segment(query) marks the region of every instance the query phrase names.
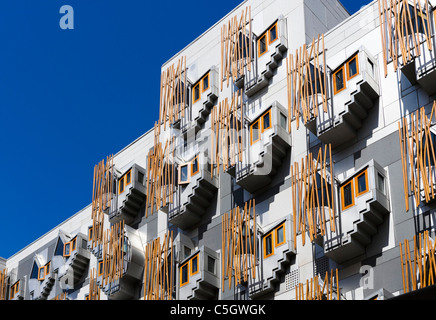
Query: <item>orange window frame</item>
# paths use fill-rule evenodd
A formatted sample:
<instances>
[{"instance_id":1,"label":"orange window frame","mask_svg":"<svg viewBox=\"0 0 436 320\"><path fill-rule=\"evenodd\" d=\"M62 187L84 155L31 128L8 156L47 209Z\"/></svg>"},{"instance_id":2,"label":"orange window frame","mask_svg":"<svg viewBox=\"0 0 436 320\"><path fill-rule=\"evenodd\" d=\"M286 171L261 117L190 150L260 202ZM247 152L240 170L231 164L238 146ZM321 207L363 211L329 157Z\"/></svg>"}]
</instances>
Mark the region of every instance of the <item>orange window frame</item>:
<instances>
[{"instance_id":1,"label":"orange window frame","mask_svg":"<svg viewBox=\"0 0 436 320\"><path fill-rule=\"evenodd\" d=\"M128 171L123 175L119 181L119 194L123 193L124 192L126 187L132 182L132 177L131 173L132 169L128 169L130 170Z\"/></svg>"},{"instance_id":2,"label":"orange window frame","mask_svg":"<svg viewBox=\"0 0 436 320\"><path fill-rule=\"evenodd\" d=\"M124 191L124 177L122 177L119 181L119 194L123 193Z\"/></svg>"},{"instance_id":3,"label":"orange window frame","mask_svg":"<svg viewBox=\"0 0 436 320\"><path fill-rule=\"evenodd\" d=\"M201 96L201 81L199 82L193 87L192 94L193 103L195 103L200 100ZM195 91L198 86L198 97L199 98L195 99Z\"/></svg>"},{"instance_id":4,"label":"orange window frame","mask_svg":"<svg viewBox=\"0 0 436 320\"><path fill-rule=\"evenodd\" d=\"M71 242L66 242L64 245L63 253L63 257L68 257L70 256L72 251L71 249ZM70 246L69 249L70 247L68 254L65 254L65 250L67 246L68 245Z\"/></svg>"},{"instance_id":5,"label":"orange window frame","mask_svg":"<svg viewBox=\"0 0 436 320\"><path fill-rule=\"evenodd\" d=\"M334 94L336 94L346 89L346 82L345 71L345 67L343 64L338 70L333 73L333 80ZM336 74L340 72L342 72L343 83L343 87L342 88L338 90L337 87L336 78Z\"/></svg>"},{"instance_id":6,"label":"orange window frame","mask_svg":"<svg viewBox=\"0 0 436 320\"><path fill-rule=\"evenodd\" d=\"M201 91L202 93L209 89L210 85L210 81L209 74L208 72L201 80ZM207 87L204 87L204 81L207 77Z\"/></svg>"},{"instance_id":7,"label":"orange window frame","mask_svg":"<svg viewBox=\"0 0 436 320\"><path fill-rule=\"evenodd\" d=\"M286 243L286 234L285 223L283 222L282 224L278 226L275 230L275 247L281 246L282 245ZM278 230L280 229L283 228L283 241L279 243L278 240Z\"/></svg>"},{"instance_id":8,"label":"orange window frame","mask_svg":"<svg viewBox=\"0 0 436 320\"><path fill-rule=\"evenodd\" d=\"M347 68L347 80L349 80L353 78L358 75L359 75L360 71L359 72L359 67L358 54L355 54L351 59L350 58L346 64ZM350 63L353 61L355 61L356 65L356 73L354 75L350 76Z\"/></svg>"},{"instance_id":9,"label":"orange window frame","mask_svg":"<svg viewBox=\"0 0 436 320\"><path fill-rule=\"evenodd\" d=\"M261 116L262 121L261 126L262 124L261 129L261 131L262 133L267 130L271 128L272 128L272 122L271 113L271 109L269 110ZM264 128L264 120L267 115L269 119L269 126L266 128Z\"/></svg>"},{"instance_id":10,"label":"orange window frame","mask_svg":"<svg viewBox=\"0 0 436 320\"><path fill-rule=\"evenodd\" d=\"M278 39L278 33L277 22L275 22L268 30L268 44L270 44L274 42ZM276 35L274 39L272 39L271 34L271 29L272 31L275 27L276 33Z\"/></svg>"},{"instance_id":11,"label":"orange window frame","mask_svg":"<svg viewBox=\"0 0 436 320\"><path fill-rule=\"evenodd\" d=\"M198 158L199 160L198 154L191 162L191 176L193 176L199 172L199 163ZM195 171L194 170L194 165L195 161L197 163L197 167Z\"/></svg>"},{"instance_id":12,"label":"orange window frame","mask_svg":"<svg viewBox=\"0 0 436 320\"><path fill-rule=\"evenodd\" d=\"M189 272L190 270L190 276L197 275L195 274L199 273L199 266L200 268L199 261L199 255L198 253L192 257L189 261L190 267ZM193 262L196 258L196 266L197 268L195 272L192 272L193 268Z\"/></svg>"},{"instance_id":13,"label":"orange window frame","mask_svg":"<svg viewBox=\"0 0 436 320\"><path fill-rule=\"evenodd\" d=\"M10 297L12 300L18 292L19 290L19 284L20 280L19 280L11 286L11 290Z\"/></svg>"},{"instance_id":14,"label":"orange window frame","mask_svg":"<svg viewBox=\"0 0 436 320\"><path fill-rule=\"evenodd\" d=\"M51 266L51 262L48 262L45 266L45 275L48 275L50 272Z\"/></svg>"},{"instance_id":15,"label":"orange window frame","mask_svg":"<svg viewBox=\"0 0 436 320\"><path fill-rule=\"evenodd\" d=\"M45 279L45 274L46 276L45 272L46 272L45 266L41 266L43 267L39 267L38 270L38 280L40 281ZM43 275L41 277L41 270L43 271Z\"/></svg>"},{"instance_id":16,"label":"orange window frame","mask_svg":"<svg viewBox=\"0 0 436 320\"><path fill-rule=\"evenodd\" d=\"M267 33L264 33L260 38L259 36L258 43L258 57L260 57L268 51L268 44L267 37ZM262 53L261 50L261 44L260 46L261 41L264 37L265 39L265 49Z\"/></svg>"},{"instance_id":17,"label":"orange window frame","mask_svg":"<svg viewBox=\"0 0 436 320\"><path fill-rule=\"evenodd\" d=\"M99 262L98 265L98 276L99 276L103 275L104 269L104 260L103 260Z\"/></svg>"},{"instance_id":18,"label":"orange window frame","mask_svg":"<svg viewBox=\"0 0 436 320\"><path fill-rule=\"evenodd\" d=\"M178 183L179 185L183 184L187 184L190 183L190 175L191 177L190 170L191 166L190 163L179 164L178 177ZM181 178L182 167L185 167L186 165L187 169L186 180L184 181L181 180L182 176Z\"/></svg>"},{"instance_id":19,"label":"orange window frame","mask_svg":"<svg viewBox=\"0 0 436 320\"><path fill-rule=\"evenodd\" d=\"M180 268L180 287L182 287L187 284L189 283L189 278L190 268L189 261L185 262ZM187 278L185 282L183 282L183 270L186 266L187 270Z\"/></svg>"},{"instance_id":20,"label":"orange window frame","mask_svg":"<svg viewBox=\"0 0 436 320\"><path fill-rule=\"evenodd\" d=\"M365 170L355 177L355 186L356 197L357 197L366 193L369 191L368 179L368 175L367 171L368 171L367 169ZM359 188L358 179L363 175L365 175L365 190L359 192Z\"/></svg>"},{"instance_id":21,"label":"orange window frame","mask_svg":"<svg viewBox=\"0 0 436 320\"><path fill-rule=\"evenodd\" d=\"M265 259L273 255L274 255L274 232L272 231L265 236L264 235L263 242L263 253L264 259ZM266 242L267 238L271 238L271 251L268 255L266 252Z\"/></svg>"},{"instance_id":22,"label":"orange window frame","mask_svg":"<svg viewBox=\"0 0 436 320\"><path fill-rule=\"evenodd\" d=\"M71 252L75 251L76 249L77 241L77 237L75 237L71 242Z\"/></svg>"},{"instance_id":23,"label":"orange window frame","mask_svg":"<svg viewBox=\"0 0 436 320\"><path fill-rule=\"evenodd\" d=\"M342 211L346 210L350 208L355 205L354 196L354 184L353 186L354 179L352 179L341 187L341 205ZM345 187L349 185L351 185L351 193L352 203L347 206L343 205L345 204L344 191Z\"/></svg>"},{"instance_id":24,"label":"orange window frame","mask_svg":"<svg viewBox=\"0 0 436 320\"><path fill-rule=\"evenodd\" d=\"M94 229L93 227L89 227L88 230L88 241L91 241L93 237L93 233Z\"/></svg>"},{"instance_id":25,"label":"orange window frame","mask_svg":"<svg viewBox=\"0 0 436 320\"><path fill-rule=\"evenodd\" d=\"M258 141L260 140L261 136L261 131L259 126L260 124L260 119L255 120L250 126L250 137L251 145L252 145ZM255 140L253 140L253 128L256 123L257 123L258 127L258 138Z\"/></svg>"}]
</instances>

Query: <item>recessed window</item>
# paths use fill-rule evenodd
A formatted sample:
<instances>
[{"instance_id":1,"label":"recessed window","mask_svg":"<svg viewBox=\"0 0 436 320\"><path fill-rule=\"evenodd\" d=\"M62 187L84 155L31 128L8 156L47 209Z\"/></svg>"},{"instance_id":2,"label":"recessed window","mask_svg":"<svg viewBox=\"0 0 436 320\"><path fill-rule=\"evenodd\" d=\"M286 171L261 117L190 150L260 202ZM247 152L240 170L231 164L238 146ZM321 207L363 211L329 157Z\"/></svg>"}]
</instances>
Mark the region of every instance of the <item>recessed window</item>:
<instances>
[{"instance_id":1,"label":"recessed window","mask_svg":"<svg viewBox=\"0 0 436 320\"><path fill-rule=\"evenodd\" d=\"M179 184L185 184L189 183L189 171L190 165L189 163L187 164L183 164L179 166Z\"/></svg>"},{"instance_id":2,"label":"recessed window","mask_svg":"<svg viewBox=\"0 0 436 320\"><path fill-rule=\"evenodd\" d=\"M280 126L286 130L288 129L287 126L288 128L288 124L287 117L281 113L280 114Z\"/></svg>"},{"instance_id":3,"label":"recessed window","mask_svg":"<svg viewBox=\"0 0 436 320\"><path fill-rule=\"evenodd\" d=\"M190 264L186 263L181 267L180 274L180 286L182 286L188 283L189 282L188 265Z\"/></svg>"},{"instance_id":4,"label":"recessed window","mask_svg":"<svg viewBox=\"0 0 436 320\"><path fill-rule=\"evenodd\" d=\"M336 94L340 92L346 88L345 85L344 66L343 66L337 70L333 75L334 89L334 94Z\"/></svg>"},{"instance_id":5,"label":"recessed window","mask_svg":"<svg viewBox=\"0 0 436 320\"><path fill-rule=\"evenodd\" d=\"M379 173L377 173L377 186L378 190L384 194L385 194L385 186L384 177Z\"/></svg>"},{"instance_id":6,"label":"recessed window","mask_svg":"<svg viewBox=\"0 0 436 320\"><path fill-rule=\"evenodd\" d=\"M359 196L367 192L368 190L368 183L367 170L366 170L360 174L356 177L356 196Z\"/></svg>"},{"instance_id":7,"label":"recessed window","mask_svg":"<svg viewBox=\"0 0 436 320\"><path fill-rule=\"evenodd\" d=\"M277 40L277 23L275 23L269 30L269 44L270 44L276 40Z\"/></svg>"},{"instance_id":8,"label":"recessed window","mask_svg":"<svg viewBox=\"0 0 436 320\"><path fill-rule=\"evenodd\" d=\"M64 244L64 249L63 256L65 257L69 257L71 253L71 242L68 242Z\"/></svg>"},{"instance_id":9,"label":"recessed window","mask_svg":"<svg viewBox=\"0 0 436 320\"><path fill-rule=\"evenodd\" d=\"M268 234L268 235L264 237L264 258L266 258L274 254L273 241L273 234L272 232Z\"/></svg>"},{"instance_id":10,"label":"recessed window","mask_svg":"<svg viewBox=\"0 0 436 320\"><path fill-rule=\"evenodd\" d=\"M215 274L215 259L209 256L208 255L207 270L210 272L214 274Z\"/></svg>"},{"instance_id":11,"label":"recessed window","mask_svg":"<svg viewBox=\"0 0 436 320\"><path fill-rule=\"evenodd\" d=\"M119 182L119 194L123 193L124 191L124 177L120 179Z\"/></svg>"},{"instance_id":12,"label":"recessed window","mask_svg":"<svg viewBox=\"0 0 436 320\"><path fill-rule=\"evenodd\" d=\"M131 182L131 168L119 181L119 194L123 193L125 190L126 186L130 184Z\"/></svg>"},{"instance_id":13,"label":"recessed window","mask_svg":"<svg viewBox=\"0 0 436 320\"><path fill-rule=\"evenodd\" d=\"M265 33L264 35L259 38L258 43L258 53L259 57L263 55L267 50L267 37Z\"/></svg>"},{"instance_id":14,"label":"recessed window","mask_svg":"<svg viewBox=\"0 0 436 320\"><path fill-rule=\"evenodd\" d=\"M262 132L264 132L266 130L271 128L272 127L271 120L271 111L270 109L267 113L262 116Z\"/></svg>"},{"instance_id":15,"label":"recessed window","mask_svg":"<svg viewBox=\"0 0 436 320\"><path fill-rule=\"evenodd\" d=\"M40 281L45 279L45 267L43 266L41 267L39 267L38 272L38 280L40 280Z\"/></svg>"},{"instance_id":16,"label":"recessed window","mask_svg":"<svg viewBox=\"0 0 436 320\"><path fill-rule=\"evenodd\" d=\"M194 86L193 93L193 103L194 103L199 100L201 96L200 95L200 83L198 83L198 84Z\"/></svg>"},{"instance_id":17,"label":"recessed window","mask_svg":"<svg viewBox=\"0 0 436 320\"><path fill-rule=\"evenodd\" d=\"M353 78L357 75L359 74L358 61L358 57L357 53L354 57L347 62L347 80L349 80Z\"/></svg>"},{"instance_id":18,"label":"recessed window","mask_svg":"<svg viewBox=\"0 0 436 320\"><path fill-rule=\"evenodd\" d=\"M354 205L353 186L353 180L352 180L346 184L342 187L341 188L342 206L342 210L345 210L349 208Z\"/></svg>"},{"instance_id":19,"label":"recessed window","mask_svg":"<svg viewBox=\"0 0 436 320\"><path fill-rule=\"evenodd\" d=\"M45 267L45 275L48 275L50 272L51 266L51 262L48 262Z\"/></svg>"},{"instance_id":20,"label":"recessed window","mask_svg":"<svg viewBox=\"0 0 436 320\"><path fill-rule=\"evenodd\" d=\"M260 140L259 122L259 119L258 119L250 126L251 144L253 144L259 140Z\"/></svg>"},{"instance_id":21,"label":"recessed window","mask_svg":"<svg viewBox=\"0 0 436 320\"><path fill-rule=\"evenodd\" d=\"M100 261L98 264L98 276L101 276L103 274L104 268L104 264L103 262L105 261Z\"/></svg>"},{"instance_id":22,"label":"recessed window","mask_svg":"<svg viewBox=\"0 0 436 320\"><path fill-rule=\"evenodd\" d=\"M75 238L71 241L71 251L77 250L76 249L77 237Z\"/></svg>"},{"instance_id":23,"label":"recessed window","mask_svg":"<svg viewBox=\"0 0 436 320\"><path fill-rule=\"evenodd\" d=\"M88 230L88 241L92 241L93 236L93 232L94 228L93 227L89 227Z\"/></svg>"},{"instance_id":24,"label":"recessed window","mask_svg":"<svg viewBox=\"0 0 436 320\"><path fill-rule=\"evenodd\" d=\"M207 75L203 77L202 82L202 92L207 91L205 90L209 89L209 74L207 74Z\"/></svg>"},{"instance_id":25,"label":"recessed window","mask_svg":"<svg viewBox=\"0 0 436 320\"><path fill-rule=\"evenodd\" d=\"M189 247L185 246L184 247L184 257L186 258L191 255L191 249Z\"/></svg>"},{"instance_id":26,"label":"recessed window","mask_svg":"<svg viewBox=\"0 0 436 320\"><path fill-rule=\"evenodd\" d=\"M20 284L19 283L20 281L19 280L11 286L10 293L10 299L13 299L18 292L19 292L19 288Z\"/></svg>"},{"instance_id":27,"label":"recessed window","mask_svg":"<svg viewBox=\"0 0 436 320\"><path fill-rule=\"evenodd\" d=\"M197 156L192 160L191 165L191 176L192 176L198 173L199 171L199 169L198 156Z\"/></svg>"},{"instance_id":28,"label":"recessed window","mask_svg":"<svg viewBox=\"0 0 436 320\"><path fill-rule=\"evenodd\" d=\"M282 225L278 227L275 231L276 235L276 243L275 245L276 247L281 245L285 243L286 239L285 238L285 224L283 223Z\"/></svg>"},{"instance_id":29,"label":"recessed window","mask_svg":"<svg viewBox=\"0 0 436 320\"><path fill-rule=\"evenodd\" d=\"M129 171L126 175L126 185L130 184L131 180L131 171Z\"/></svg>"}]
</instances>

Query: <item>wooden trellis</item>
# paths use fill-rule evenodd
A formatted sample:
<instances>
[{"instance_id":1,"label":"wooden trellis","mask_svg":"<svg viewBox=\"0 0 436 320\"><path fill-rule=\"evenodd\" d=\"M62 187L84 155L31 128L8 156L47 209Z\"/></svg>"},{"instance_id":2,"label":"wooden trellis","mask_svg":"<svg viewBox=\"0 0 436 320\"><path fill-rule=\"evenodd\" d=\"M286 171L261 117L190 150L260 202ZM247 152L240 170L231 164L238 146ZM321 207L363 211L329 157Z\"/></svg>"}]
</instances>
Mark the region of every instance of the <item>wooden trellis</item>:
<instances>
[{"instance_id":1,"label":"wooden trellis","mask_svg":"<svg viewBox=\"0 0 436 320\"><path fill-rule=\"evenodd\" d=\"M232 209L229 213L222 214L222 242L221 267L222 273L221 277L222 283L222 289L224 292L225 278L228 278L229 290L231 287L233 276L235 279L235 285L248 280L249 272L250 268L252 280L256 278L256 261L257 233L255 207L255 200L253 199L245 203L244 208L237 207Z\"/></svg>"},{"instance_id":2,"label":"wooden trellis","mask_svg":"<svg viewBox=\"0 0 436 320\"><path fill-rule=\"evenodd\" d=\"M221 31L221 64L220 73L221 85L220 87L222 92L224 83L225 81L228 88L231 78L235 81L245 74L245 66L247 67L247 71L251 71L253 45L252 40L251 12L251 5L243 9L240 18L236 15L229 19L227 23L222 26Z\"/></svg>"},{"instance_id":3,"label":"wooden trellis","mask_svg":"<svg viewBox=\"0 0 436 320\"><path fill-rule=\"evenodd\" d=\"M155 206L157 210L174 201L175 175L175 165L171 159L174 159L175 153L175 137L173 136L171 140L166 140L165 145L162 144L159 140L159 134L157 130L157 123L155 123L154 138L154 147L150 149L147 156L146 181L146 201L145 214L148 218L148 210L150 209L152 215Z\"/></svg>"},{"instance_id":4,"label":"wooden trellis","mask_svg":"<svg viewBox=\"0 0 436 320\"><path fill-rule=\"evenodd\" d=\"M97 273L95 269L96 268L92 268L90 273L89 292L87 300L100 300L100 291L101 291L97 283Z\"/></svg>"},{"instance_id":5,"label":"wooden trellis","mask_svg":"<svg viewBox=\"0 0 436 320\"><path fill-rule=\"evenodd\" d=\"M162 244L159 237L146 245L145 250L144 284L144 300L172 300L173 281L174 273L173 241L173 233L172 231L165 234Z\"/></svg>"},{"instance_id":6,"label":"wooden trellis","mask_svg":"<svg viewBox=\"0 0 436 320\"><path fill-rule=\"evenodd\" d=\"M330 231L335 233L335 221L336 217L334 199L334 195L333 166L331 154L331 145L325 145L323 153L321 147L315 159L311 152L301 160L301 166L296 162L290 167L291 177L291 184L292 200L294 249L296 249L296 234L301 231L303 244L305 245L306 230L308 230L311 243L315 240L319 233L323 237L326 233L326 218L325 207L328 207L330 226ZM328 171L330 174L330 187L328 183Z\"/></svg>"},{"instance_id":7,"label":"wooden trellis","mask_svg":"<svg viewBox=\"0 0 436 320\"><path fill-rule=\"evenodd\" d=\"M314 277L309 280L306 280L306 283L299 283L296 287L296 300L336 300L340 300L339 279L338 274L338 270L337 268L334 276L334 270L331 270L330 275L327 270L326 272L322 286L320 285L319 280L322 279L317 276ZM333 294L336 290L336 299L334 298Z\"/></svg>"},{"instance_id":8,"label":"wooden trellis","mask_svg":"<svg viewBox=\"0 0 436 320\"><path fill-rule=\"evenodd\" d=\"M401 265L404 294L406 293L435 284L436 276L435 244L430 239L428 230L423 233L419 233L417 240L416 234L413 238L413 255L412 257L409 241L405 238L404 243L399 243L400 249ZM404 256L403 253L403 246L404 248Z\"/></svg>"},{"instance_id":9,"label":"wooden trellis","mask_svg":"<svg viewBox=\"0 0 436 320\"><path fill-rule=\"evenodd\" d=\"M92 204L91 203L92 211L93 230L92 234L92 246L93 248L101 243L103 238L104 218L104 211L111 208L112 201L114 172L113 157L112 155L107 157L106 162L103 160L94 167L93 187Z\"/></svg>"},{"instance_id":10,"label":"wooden trellis","mask_svg":"<svg viewBox=\"0 0 436 320\"><path fill-rule=\"evenodd\" d=\"M435 113L436 102L434 102L430 116L426 116L424 107L411 114L409 124L405 116L398 122L399 138L401 149L404 195L406 210L409 211L409 191L414 197L416 206L419 206L421 201L421 192L423 192L426 202L436 198L435 187L436 187L435 170L436 159L432 136L430 129Z\"/></svg>"},{"instance_id":11,"label":"wooden trellis","mask_svg":"<svg viewBox=\"0 0 436 320\"><path fill-rule=\"evenodd\" d=\"M112 225L110 229L105 230L103 237L102 260L103 258L103 270L102 285L106 285L122 278L124 274L124 256L125 232L125 228L124 219L116 224Z\"/></svg>"},{"instance_id":12,"label":"wooden trellis","mask_svg":"<svg viewBox=\"0 0 436 320\"><path fill-rule=\"evenodd\" d=\"M430 51L432 50L432 45L430 21L431 17L430 13L431 11L428 0L423 1L417 0L413 0L413 7L410 0L378 0L379 17L383 54L384 70L385 78L388 74L387 67L388 62L392 61L395 73L399 66L399 57L402 56L402 64L404 65L421 55L421 41L418 35L413 29L418 30L418 26L421 25L424 32L425 40Z\"/></svg>"},{"instance_id":13,"label":"wooden trellis","mask_svg":"<svg viewBox=\"0 0 436 320\"><path fill-rule=\"evenodd\" d=\"M313 39L310 48L305 45L296 50L295 55L290 54L286 60L287 76L288 112L288 130L291 131L291 119L295 117L297 128L299 128L300 114L301 112L305 124L314 117L318 117L318 105L322 103L324 112L327 112L327 87L326 60L324 40L324 35L318 35L318 37ZM317 95L321 94L321 100Z\"/></svg>"},{"instance_id":14,"label":"wooden trellis","mask_svg":"<svg viewBox=\"0 0 436 320\"><path fill-rule=\"evenodd\" d=\"M212 109L211 116L211 156L211 168L210 170L212 178L214 172L214 168L217 168L217 175L219 175L221 163L225 171L230 166L234 166L237 161L242 161L242 152L243 148L242 143L242 122L239 115L243 115L243 100L242 89L233 94L231 102L229 103L228 98L219 102L218 106Z\"/></svg>"},{"instance_id":15,"label":"wooden trellis","mask_svg":"<svg viewBox=\"0 0 436 320\"><path fill-rule=\"evenodd\" d=\"M1 271L0 272L0 300L6 300L7 294L6 295L7 289L7 270L6 268Z\"/></svg>"},{"instance_id":16,"label":"wooden trellis","mask_svg":"<svg viewBox=\"0 0 436 320\"><path fill-rule=\"evenodd\" d=\"M54 300L61 301L68 300L67 297L67 293L62 293L60 294L50 300Z\"/></svg>"},{"instance_id":17,"label":"wooden trellis","mask_svg":"<svg viewBox=\"0 0 436 320\"><path fill-rule=\"evenodd\" d=\"M160 108L158 132L160 133L161 125L163 125L166 130L167 122L172 123L184 117L185 109L188 105L187 94L187 88L186 57L181 57L178 61L167 68L166 71L162 72L161 78L160 95Z\"/></svg>"}]
</instances>

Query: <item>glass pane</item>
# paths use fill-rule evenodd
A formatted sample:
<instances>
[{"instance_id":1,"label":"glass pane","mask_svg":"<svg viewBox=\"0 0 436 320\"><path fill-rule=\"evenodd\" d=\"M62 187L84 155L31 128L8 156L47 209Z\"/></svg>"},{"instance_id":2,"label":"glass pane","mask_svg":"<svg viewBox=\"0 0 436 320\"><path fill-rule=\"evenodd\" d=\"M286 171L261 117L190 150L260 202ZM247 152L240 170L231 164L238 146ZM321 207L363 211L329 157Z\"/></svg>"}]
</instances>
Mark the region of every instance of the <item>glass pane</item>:
<instances>
[{"instance_id":1,"label":"glass pane","mask_svg":"<svg viewBox=\"0 0 436 320\"><path fill-rule=\"evenodd\" d=\"M263 128L264 130L269 128L271 126L270 119L270 113L268 112L267 114L263 116Z\"/></svg>"},{"instance_id":2,"label":"glass pane","mask_svg":"<svg viewBox=\"0 0 436 320\"><path fill-rule=\"evenodd\" d=\"M183 181L187 181L188 177L188 167L189 166L185 165L181 167L181 179L182 183Z\"/></svg>"},{"instance_id":3,"label":"glass pane","mask_svg":"<svg viewBox=\"0 0 436 320\"><path fill-rule=\"evenodd\" d=\"M198 158L195 158L192 165L192 173L196 173L198 170Z\"/></svg>"},{"instance_id":4,"label":"glass pane","mask_svg":"<svg viewBox=\"0 0 436 320\"><path fill-rule=\"evenodd\" d=\"M287 129L287 117L281 113L280 114L280 124L282 128Z\"/></svg>"},{"instance_id":5,"label":"glass pane","mask_svg":"<svg viewBox=\"0 0 436 320\"><path fill-rule=\"evenodd\" d=\"M184 246L184 253L186 259L191 253L191 251L188 247Z\"/></svg>"},{"instance_id":6,"label":"glass pane","mask_svg":"<svg viewBox=\"0 0 436 320\"><path fill-rule=\"evenodd\" d=\"M278 229L277 230L277 244L279 244L283 242L284 240L284 227L282 226Z\"/></svg>"},{"instance_id":7,"label":"glass pane","mask_svg":"<svg viewBox=\"0 0 436 320\"><path fill-rule=\"evenodd\" d=\"M350 183L343 187L344 201L344 207L346 207L352 204L353 202L352 188L352 184Z\"/></svg>"},{"instance_id":8,"label":"glass pane","mask_svg":"<svg viewBox=\"0 0 436 320\"><path fill-rule=\"evenodd\" d=\"M384 194L385 193L384 186L384 177L379 173L378 172L377 184L379 191L380 191Z\"/></svg>"},{"instance_id":9,"label":"glass pane","mask_svg":"<svg viewBox=\"0 0 436 320\"><path fill-rule=\"evenodd\" d=\"M200 90L199 85L198 85L194 87L194 101L198 100L200 97Z\"/></svg>"},{"instance_id":10,"label":"glass pane","mask_svg":"<svg viewBox=\"0 0 436 320\"><path fill-rule=\"evenodd\" d=\"M126 176L126 184L129 184L131 181L131 172L129 171Z\"/></svg>"},{"instance_id":11,"label":"glass pane","mask_svg":"<svg viewBox=\"0 0 436 320\"><path fill-rule=\"evenodd\" d=\"M257 140L259 139L259 122L257 121L251 126L252 142L258 141Z\"/></svg>"},{"instance_id":12,"label":"glass pane","mask_svg":"<svg viewBox=\"0 0 436 320\"><path fill-rule=\"evenodd\" d=\"M44 278L45 274L44 266L43 268L42 266L39 270L39 277L40 279Z\"/></svg>"},{"instance_id":13,"label":"glass pane","mask_svg":"<svg viewBox=\"0 0 436 320\"><path fill-rule=\"evenodd\" d=\"M272 235L270 235L265 238L265 255L267 256L271 254L272 252Z\"/></svg>"},{"instance_id":14,"label":"glass pane","mask_svg":"<svg viewBox=\"0 0 436 320\"><path fill-rule=\"evenodd\" d=\"M277 28L278 27L274 26L270 29L270 42L273 42L276 38L277 40Z\"/></svg>"},{"instance_id":15,"label":"glass pane","mask_svg":"<svg viewBox=\"0 0 436 320\"><path fill-rule=\"evenodd\" d=\"M65 245L64 250L64 255L69 255L70 253L70 243L69 243Z\"/></svg>"},{"instance_id":16,"label":"glass pane","mask_svg":"<svg viewBox=\"0 0 436 320\"><path fill-rule=\"evenodd\" d=\"M198 270L198 258L197 256L193 258L191 262L191 273L193 274L197 272Z\"/></svg>"},{"instance_id":17,"label":"glass pane","mask_svg":"<svg viewBox=\"0 0 436 320\"><path fill-rule=\"evenodd\" d=\"M366 172L364 173L358 177L358 194L359 194L367 190L366 181Z\"/></svg>"},{"instance_id":18,"label":"glass pane","mask_svg":"<svg viewBox=\"0 0 436 320\"><path fill-rule=\"evenodd\" d=\"M209 77L207 74L207 76L203 78L203 91L207 90L209 87Z\"/></svg>"},{"instance_id":19,"label":"glass pane","mask_svg":"<svg viewBox=\"0 0 436 320\"><path fill-rule=\"evenodd\" d=\"M266 36L262 36L264 37L260 38L259 43L259 53L261 54L265 52L266 50Z\"/></svg>"},{"instance_id":20,"label":"glass pane","mask_svg":"<svg viewBox=\"0 0 436 320\"><path fill-rule=\"evenodd\" d=\"M215 273L215 259L214 259L209 256L208 257L208 271L212 273Z\"/></svg>"},{"instance_id":21,"label":"glass pane","mask_svg":"<svg viewBox=\"0 0 436 320\"><path fill-rule=\"evenodd\" d=\"M357 74L357 58L354 58L353 60L348 63L348 74L350 78Z\"/></svg>"},{"instance_id":22,"label":"glass pane","mask_svg":"<svg viewBox=\"0 0 436 320\"><path fill-rule=\"evenodd\" d=\"M182 267L182 283L186 283L188 280L188 265L186 265Z\"/></svg>"},{"instance_id":23,"label":"glass pane","mask_svg":"<svg viewBox=\"0 0 436 320\"><path fill-rule=\"evenodd\" d=\"M336 91L338 91L344 88L343 70L344 69L342 69L337 72L336 71L335 78L335 86Z\"/></svg>"}]
</instances>

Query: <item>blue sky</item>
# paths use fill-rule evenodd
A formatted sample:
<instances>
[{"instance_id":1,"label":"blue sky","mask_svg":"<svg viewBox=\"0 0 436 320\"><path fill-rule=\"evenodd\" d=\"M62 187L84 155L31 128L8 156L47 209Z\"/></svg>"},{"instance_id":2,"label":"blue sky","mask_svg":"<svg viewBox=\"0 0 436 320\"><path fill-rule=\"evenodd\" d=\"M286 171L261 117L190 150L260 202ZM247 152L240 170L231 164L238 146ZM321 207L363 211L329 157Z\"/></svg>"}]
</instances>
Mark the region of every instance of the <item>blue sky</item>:
<instances>
[{"instance_id":1,"label":"blue sky","mask_svg":"<svg viewBox=\"0 0 436 320\"><path fill-rule=\"evenodd\" d=\"M114 154L150 129L158 118L160 73L161 65L240 3L240 0L210 1L184 1L106 0L15 0L0 2L0 160L2 171L0 219L0 257L8 258L87 205L91 202L93 166L110 154ZM64 4L74 7L74 30L63 30L59 27L60 9ZM344 5L352 14L369 1L359 1L342 0Z\"/></svg>"}]
</instances>

